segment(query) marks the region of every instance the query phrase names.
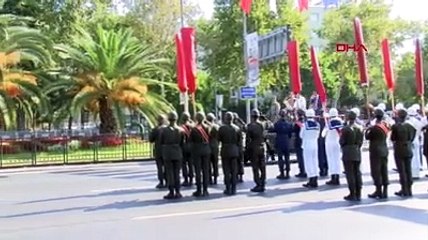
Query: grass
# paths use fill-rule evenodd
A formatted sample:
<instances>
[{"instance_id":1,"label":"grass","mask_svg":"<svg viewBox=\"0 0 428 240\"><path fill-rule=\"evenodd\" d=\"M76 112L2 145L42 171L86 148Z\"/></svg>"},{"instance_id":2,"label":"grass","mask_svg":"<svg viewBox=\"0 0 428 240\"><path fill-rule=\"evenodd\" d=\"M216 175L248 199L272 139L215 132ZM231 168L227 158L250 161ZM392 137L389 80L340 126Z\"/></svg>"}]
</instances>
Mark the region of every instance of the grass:
<instances>
[{"instance_id":1,"label":"grass","mask_svg":"<svg viewBox=\"0 0 428 240\"><path fill-rule=\"evenodd\" d=\"M145 141L141 141L127 140L125 144L114 147L106 147L94 146L89 149L80 149L70 150L60 149L56 151L33 152L23 152L11 154L4 154L0 153L0 157L1 167L17 167L21 166L44 165L75 163L85 163L106 162L117 161L150 159L152 156L152 151L151 144Z\"/></svg>"}]
</instances>

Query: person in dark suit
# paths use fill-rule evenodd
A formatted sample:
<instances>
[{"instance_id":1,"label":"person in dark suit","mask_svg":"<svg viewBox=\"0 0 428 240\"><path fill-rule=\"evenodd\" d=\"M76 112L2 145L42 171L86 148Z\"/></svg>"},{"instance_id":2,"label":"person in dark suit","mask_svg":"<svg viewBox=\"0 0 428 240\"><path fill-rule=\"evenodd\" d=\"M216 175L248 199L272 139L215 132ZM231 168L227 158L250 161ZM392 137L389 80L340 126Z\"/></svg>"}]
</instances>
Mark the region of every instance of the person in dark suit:
<instances>
[{"instance_id":1,"label":"person in dark suit","mask_svg":"<svg viewBox=\"0 0 428 240\"><path fill-rule=\"evenodd\" d=\"M183 145L183 155L182 168L184 181L182 184L182 186L188 187L193 185L194 171L192 156L192 152L190 138L190 134L192 129L194 125L193 121L192 121L189 113L185 112L184 112L181 117L181 128L183 129L185 136L185 141Z\"/></svg>"},{"instance_id":2,"label":"person in dark suit","mask_svg":"<svg viewBox=\"0 0 428 240\"><path fill-rule=\"evenodd\" d=\"M305 115L305 111L303 110L297 110L297 119L293 127L293 133L295 137L294 144L295 151L298 164L299 172L295 177L300 178L306 178L307 176L305 169L303 155L302 140L300 136L300 132L302 128L303 126L304 128Z\"/></svg>"},{"instance_id":3,"label":"person in dark suit","mask_svg":"<svg viewBox=\"0 0 428 240\"><path fill-rule=\"evenodd\" d=\"M160 135L160 143L162 147L162 158L165 164L166 174L167 181L169 192L163 199L177 199L182 198L180 191L180 172L182 157L183 159L182 147L184 143L184 139L185 137L182 129L177 126L176 122L178 117L175 112L168 113L169 126L165 127L162 131Z\"/></svg>"},{"instance_id":4,"label":"person in dark suit","mask_svg":"<svg viewBox=\"0 0 428 240\"><path fill-rule=\"evenodd\" d=\"M277 152L278 156L278 165L280 174L277 177L277 179L289 179L290 167L290 157L289 142L292 135L293 130L293 126L287 119L287 110L280 110L280 119L275 123L273 129L269 130L276 133L275 144L275 148Z\"/></svg>"},{"instance_id":5,"label":"person in dark suit","mask_svg":"<svg viewBox=\"0 0 428 240\"><path fill-rule=\"evenodd\" d=\"M209 195L208 191L209 177L209 169L211 149L209 144L210 134L210 130L208 126L205 121L205 116L203 112L198 112L195 117L196 125L192 128L190 136L190 140L192 144L192 150L195 172L196 179L195 179L197 190L193 194L194 197L205 197Z\"/></svg>"},{"instance_id":6,"label":"person in dark suit","mask_svg":"<svg viewBox=\"0 0 428 240\"><path fill-rule=\"evenodd\" d=\"M247 127L247 133L248 143L247 150L250 157L252 166L254 181L256 186L250 190L253 192L265 192L266 170L266 165L264 153L265 153L264 146L264 138L265 140L264 131L265 131L264 126L259 120L260 114L259 110L255 109L251 111L251 123Z\"/></svg>"},{"instance_id":7,"label":"person in dark suit","mask_svg":"<svg viewBox=\"0 0 428 240\"><path fill-rule=\"evenodd\" d=\"M217 183L217 179L219 175L219 166L218 168L219 158L218 156L219 152L219 146L218 137L219 125L215 122L216 118L214 114L210 112L207 116L207 121L209 125L210 129L210 146L211 150L210 161L210 179L209 177L210 184L216 185Z\"/></svg>"},{"instance_id":8,"label":"person in dark suit","mask_svg":"<svg viewBox=\"0 0 428 240\"><path fill-rule=\"evenodd\" d=\"M238 165L238 170L237 179L238 183L243 183L244 167L246 159L246 154L245 145L242 143L239 150ZM241 119L237 113L234 113L233 124L239 127L241 132L241 139L245 138L244 137L244 133L246 130L246 126L245 122Z\"/></svg>"},{"instance_id":9,"label":"person in dark suit","mask_svg":"<svg viewBox=\"0 0 428 240\"><path fill-rule=\"evenodd\" d=\"M394 150L394 155L399 175L401 190L395 193L395 195L403 197L408 197L412 196L412 174L411 163L413 155L412 143L416 135L416 130L410 124L406 122L407 112L401 108L397 113L396 123L392 126L391 137L391 141L393 142Z\"/></svg>"},{"instance_id":10,"label":"person in dark suit","mask_svg":"<svg viewBox=\"0 0 428 240\"><path fill-rule=\"evenodd\" d=\"M388 175L388 152L387 142L386 142L389 130L389 127L386 122L383 121L384 116L384 112L380 109L375 109L374 114L376 120L374 125L370 127L366 130L365 135L366 139L369 140L369 151L370 163L371 175L376 189L374 193L368 195L369 198L386 199L388 195L387 190L389 184Z\"/></svg>"},{"instance_id":11,"label":"person in dark suit","mask_svg":"<svg viewBox=\"0 0 428 240\"><path fill-rule=\"evenodd\" d=\"M160 136L162 131L166 126L166 117L163 115L159 115L157 119L157 125L151 132L149 136L149 140L153 145L153 154L156 163L158 180L159 182L156 188L160 189L166 187L165 182L166 184L165 168L164 163L162 157L162 147L160 143Z\"/></svg>"},{"instance_id":12,"label":"person in dark suit","mask_svg":"<svg viewBox=\"0 0 428 240\"><path fill-rule=\"evenodd\" d=\"M321 130L320 133L318 137L318 158L319 176L324 177L328 175L328 166L326 148L325 138L322 134ZM320 113L320 114L317 120L320 126L320 129L325 129L323 128L327 125L326 124L325 118L321 117L323 116L323 111L319 109L318 113Z\"/></svg>"},{"instance_id":13,"label":"person in dark suit","mask_svg":"<svg viewBox=\"0 0 428 240\"><path fill-rule=\"evenodd\" d=\"M239 128L232 123L233 119L233 113L227 112L224 118L224 125L221 126L218 133L218 138L222 145L221 152L222 166L224 174L224 182L226 186L224 193L226 195L232 195L236 194L236 186L237 180L236 176L238 172L238 163L239 151L242 144L242 135Z\"/></svg>"},{"instance_id":14,"label":"person in dark suit","mask_svg":"<svg viewBox=\"0 0 428 240\"><path fill-rule=\"evenodd\" d=\"M361 159L361 148L363 141L364 136L362 130L362 126L358 125L355 121L357 117L356 112L350 111L347 115L348 125L344 127L341 132L341 136L339 141L341 146L342 152L342 158L344 165L348 187L350 191L350 194L344 197L345 200L350 201L361 201L362 177L360 169Z\"/></svg>"}]
</instances>

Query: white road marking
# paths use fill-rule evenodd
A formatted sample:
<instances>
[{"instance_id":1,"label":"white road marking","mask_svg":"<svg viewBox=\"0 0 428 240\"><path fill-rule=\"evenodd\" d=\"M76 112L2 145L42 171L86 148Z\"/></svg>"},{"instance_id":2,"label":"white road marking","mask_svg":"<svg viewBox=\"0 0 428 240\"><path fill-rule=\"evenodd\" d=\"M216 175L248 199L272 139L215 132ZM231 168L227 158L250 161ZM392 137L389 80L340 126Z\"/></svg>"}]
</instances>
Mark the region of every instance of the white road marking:
<instances>
[{"instance_id":1,"label":"white road marking","mask_svg":"<svg viewBox=\"0 0 428 240\"><path fill-rule=\"evenodd\" d=\"M245 207L227 208L220 209L206 210L190 212L186 212L176 213L157 215L135 217L131 219L133 220L147 220L154 219L167 218L174 217L187 216L200 215L217 213L236 212L248 210L263 209L293 205L296 203L288 202L286 203L269 204L261 205L249 206Z\"/></svg>"},{"instance_id":2,"label":"white road marking","mask_svg":"<svg viewBox=\"0 0 428 240\"><path fill-rule=\"evenodd\" d=\"M128 188L121 188L105 189L93 190L90 192L97 193L101 193L116 192L121 191L138 190L148 190L152 189L155 190L155 188L153 187L130 187Z\"/></svg>"}]
</instances>

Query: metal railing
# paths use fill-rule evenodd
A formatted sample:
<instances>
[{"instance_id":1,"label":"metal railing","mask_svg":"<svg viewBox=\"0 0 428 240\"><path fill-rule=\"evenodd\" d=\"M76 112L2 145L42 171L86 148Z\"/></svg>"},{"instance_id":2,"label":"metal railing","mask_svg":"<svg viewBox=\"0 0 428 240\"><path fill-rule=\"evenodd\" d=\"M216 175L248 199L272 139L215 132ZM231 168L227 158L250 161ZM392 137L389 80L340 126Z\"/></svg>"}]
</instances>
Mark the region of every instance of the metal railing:
<instances>
[{"instance_id":1,"label":"metal railing","mask_svg":"<svg viewBox=\"0 0 428 240\"><path fill-rule=\"evenodd\" d=\"M147 141L147 137L142 136L136 132L128 132L120 135L110 134L99 134L94 131L59 131L39 132L0 132L0 168L45 165L110 162L119 161L142 160L152 159L152 145Z\"/></svg>"}]
</instances>

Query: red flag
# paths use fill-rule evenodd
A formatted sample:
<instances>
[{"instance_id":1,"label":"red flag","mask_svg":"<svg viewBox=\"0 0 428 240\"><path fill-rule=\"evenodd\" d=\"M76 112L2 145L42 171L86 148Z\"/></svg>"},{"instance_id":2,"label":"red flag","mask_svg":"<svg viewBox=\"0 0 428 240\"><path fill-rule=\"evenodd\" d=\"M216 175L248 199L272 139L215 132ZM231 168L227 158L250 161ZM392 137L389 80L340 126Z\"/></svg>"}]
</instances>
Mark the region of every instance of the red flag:
<instances>
[{"instance_id":1,"label":"red flag","mask_svg":"<svg viewBox=\"0 0 428 240\"><path fill-rule=\"evenodd\" d=\"M419 96L423 96L424 94L424 88L423 69L423 58L421 45L419 39L416 39L416 43L415 60L415 67L416 79L415 77L416 83L416 87L417 93Z\"/></svg>"},{"instance_id":2,"label":"red flag","mask_svg":"<svg viewBox=\"0 0 428 240\"><path fill-rule=\"evenodd\" d=\"M327 96L325 88L323 83L322 76L320 69L319 63L317 58L317 54L315 49L312 45L310 49L311 53L311 56L312 72L314 80L314 84L320 100L323 105L325 106L327 100Z\"/></svg>"},{"instance_id":3,"label":"red flag","mask_svg":"<svg viewBox=\"0 0 428 240\"><path fill-rule=\"evenodd\" d=\"M180 34L176 34L175 36L176 52L176 61L177 79L177 83L179 90L179 91L183 93L187 91L187 87L186 76L184 58L183 48L182 41Z\"/></svg>"},{"instance_id":4,"label":"red flag","mask_svg":"<svg viewBox=\"0 0 428 240\"><path fill-rule=\"evenodd\" d=\"M357 53L357 57L359 69L360 79L360 84L363 86L368 86L369 84L368 72L367 65L367 61L365 52L363 49L359 49ZM359 18L355 18L354 21L355 45L359 46L366 46L364 45L363 32L361 22Z\"/></svg>"},{"instance_id":5,"label":"red flag","mask_svg":"<svg viewBox=\"0 0 428 240\"><path fill-rule=\"evenodd\" d=\"M197 84L196 73L197 69L196 65L195 34L195 29L190 27L186 27L181 29L181 32L183 47L184 56L185 70L187 85L188 90L189 94L191 94L195 92L197 88Z\"/></svg>"},{"instance_id":6,"label":"red flag","mask_svg":"<svg viewBox=\"0 0 428 240\"><path fill-rule=\"evenodd\" d=\"M300 12L305 11L303 10L308 10L309 6L309 0L298 0L298 7Z\"/></svg>"},{"instance_id":7,"label":"red flag","mask_svg":"<svg viewBox=\"0 0 428 240\"><path fill-rule=\"evenodd\" d=\"M395 83L393 69L391 60L391 56L390 52L389 43L388 39L383 39L382 44L381 42L382 47L382 51L384 70L384 76L386 85L389 91L392 92L394 91Z\"/></svg>"},{"instance_id":8,"label":"red flag","mask_svg":"<svg viewBox=\"0 0 428 240\"><path fill-rule=\"evenodd\" d=\"M244 12L248 15L249 14L251 10L252 0L241 0L240 5L241 8L243 12Z\"/></svg>"},{"instance_id":9,"label":"red flag","mask_svg":"<svg viewBox=\"0 0 428 240\"><path fill-rule=\"evenodd\" d=\"M299 47L297 42L295 41L291 41L287 43L288 59L290 75L290 82L292 86L292 90L294 94L300 93L302 89L300 72L299 57Z\"/></svg>"}]
</instances>

